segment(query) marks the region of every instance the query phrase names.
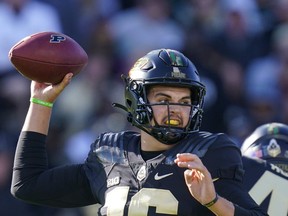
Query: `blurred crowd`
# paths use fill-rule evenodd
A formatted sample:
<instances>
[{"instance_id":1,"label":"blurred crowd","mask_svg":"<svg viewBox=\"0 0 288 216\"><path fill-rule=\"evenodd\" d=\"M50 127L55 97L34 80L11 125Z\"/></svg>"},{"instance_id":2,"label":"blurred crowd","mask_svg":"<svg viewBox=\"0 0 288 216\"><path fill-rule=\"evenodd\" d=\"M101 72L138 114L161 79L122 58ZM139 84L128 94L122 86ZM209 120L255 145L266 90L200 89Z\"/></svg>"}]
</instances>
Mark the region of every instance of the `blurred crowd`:
<instances>
[{"instance_id":1,"label":"blurred crowd","mask_svg":"<svg viewBox=\"0 0 288 216\"><path fill-rule=\"evenodd\" d=\"M225 132L240 146L245 138L259 125L273 121L288 123L288 0L138 0L0 0L0 120L0 214L6 216L13 215L85 216L96 215L95 208L90 207L71 209L46 208L20 202L11 196L9 190L14 151L21 128L29 105L30 81L22 77L12 66L8 58L9 49L21 39L31 34L42 31L53 31L65 33L76 40L85 49L89 56L89 62L86 68L76 76L55 104L47 146L51 167L67 163L79 163L84 161L92 143L99 133L106 131L135 130L127 122L125 113L111 106L112 102L124 103L123 95L124 91L120 74L126 74L134 61L152 49L163 48L177 49L185 54L196 66L207 89L202 129L214 132Z\"/></svg>"}]
</instances>

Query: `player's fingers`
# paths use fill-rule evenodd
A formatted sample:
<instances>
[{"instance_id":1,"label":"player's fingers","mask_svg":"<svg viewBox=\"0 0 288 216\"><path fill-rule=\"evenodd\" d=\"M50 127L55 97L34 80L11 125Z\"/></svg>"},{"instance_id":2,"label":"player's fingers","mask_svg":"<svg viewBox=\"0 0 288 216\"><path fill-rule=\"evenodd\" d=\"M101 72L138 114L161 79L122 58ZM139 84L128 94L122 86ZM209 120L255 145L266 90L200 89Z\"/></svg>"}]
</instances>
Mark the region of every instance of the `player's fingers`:
<instances>
[{"instance_id":1,"label":"player's fingers","mask_svg":"<svg viewBox=\"0 0 288 216\"><path fill-rule=\"evenodd\" d=\"M180 161L176 163L179 166L177 167L192 169L203 170L203 166L202 163L201 163L194 161Z\"/></svg>"},{"instance_id":2,"label":"player's fingers","mask_svg":"<svg viewBox=\"0 0 288 216\"><path fill-rule=\"evenodd\" d=\"M194 169L190 170L191 169L187 169L184 173L185 180L187 185L189 186L193 181L195 181L199 182L203 180L205 176L204 175L203 173L198 170Z\"/></svg>"},{"instance_id":3,"label":"player's fingers","mask_svg":"<svg viewBox=\"0 0 288 216\"><path fill-rule=\"evenodd\" d=\"M73 76L73 73L70 73L66 74L62 81L60 83L52 85L50 84L38 83L34 81L33 82L31 85L31 86L33 90L34 87L34 91L32 90L31 93L32 93L31 96L34 97L38 98L38 99L52 103L55 102L56 99L69 83L70 83Z\"/></svg>"},{"instance_id":4,"label":"player's fingers","mask_svg":"<svg viewBox=\"0 0 288 216\"><path fill-rule=\"evenodd\" d=\"M178 155L177 153L177 158L181 159L182 160L189 160L198 158L199 157L195 154L187 153L179 153Z\"/></svg>"},{"instance_id":5,"label":"player's fingers","mask_svg":"<svg viewBox=\"0 0 288 216\"><path fill-rule=\"evenodd\" d=\"M35 97L39 99L44 99L42 98L43 92L49 85L44 83L39 83L35 81L31 81L30 91L31 97Z\"/></svg>"},{"instance_id":6,"label":"player's fingers","mask_svg":"<svg viewBox=\"0 0 288 216\"><path fill-rule=\"evenodd\" d=\"M199 159L197 155L189 153L180 153L182 154L177 154L177 156L175 160L175 163L180 167L192 169L192 168L199 169L201 168L202 164L201 160Z\"/></svg>"},{"instance_id":7,"label":"player's fingers","mask_svg":"<svg viewBox=\"0 0 288 216\"><path fill-rule=\"evenodd\" d=\"M31 81L31 90L37 90L45 88L49 85L44 83L39 83L35 81Z\"/></svg>"},{"instance_id":8,"label":"player's fingers","mask_svg":"<svg viewBox=\"0 0 288 216\"><path fill-rule=\"evenodd\" d=\"M182 154L177 154L175 161L175 163L179 162L192 161L197 161L201 162L200 158L197 155L189 153L180 153Z\"/></svg>"}]
</instances>

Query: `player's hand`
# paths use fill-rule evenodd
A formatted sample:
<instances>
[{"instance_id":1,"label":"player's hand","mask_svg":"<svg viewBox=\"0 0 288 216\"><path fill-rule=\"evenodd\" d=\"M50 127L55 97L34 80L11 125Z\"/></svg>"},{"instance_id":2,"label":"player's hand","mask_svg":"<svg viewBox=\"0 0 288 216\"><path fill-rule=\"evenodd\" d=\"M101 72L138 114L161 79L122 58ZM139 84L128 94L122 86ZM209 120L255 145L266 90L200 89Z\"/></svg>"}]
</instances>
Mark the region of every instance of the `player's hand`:
<instances>
[{"instance_id":1,"label":"player's hand","mask_svg":"<svg viewBox=\"0 0 288 216\"><path fill-rule=\"evenodd\" d=\"M184 173L185 181L188 188L191 194L196 200L202 204L205 204L209 202L215 198L216 194L213 182L210 174L206 167L205 167L200 159L197 155L188 153L183 153L181 154L177 154L177 157L174 162L180 167L184 168L188 168L187 169Z\"/></svg>"},{"instance_id":2,"label":"player's hand","mask_svg":"<svg viewBox=\"0 0 288 216\"><path fill-rule=\"evenodd\" d=\"M34 81L31 82L31 97L32 97L48 102L53 103L60 94L71 81L73 74L74 73L67 73L61 82L55 85L51 85L43 83L39 83Z\"/></svg>"}]
</instances>

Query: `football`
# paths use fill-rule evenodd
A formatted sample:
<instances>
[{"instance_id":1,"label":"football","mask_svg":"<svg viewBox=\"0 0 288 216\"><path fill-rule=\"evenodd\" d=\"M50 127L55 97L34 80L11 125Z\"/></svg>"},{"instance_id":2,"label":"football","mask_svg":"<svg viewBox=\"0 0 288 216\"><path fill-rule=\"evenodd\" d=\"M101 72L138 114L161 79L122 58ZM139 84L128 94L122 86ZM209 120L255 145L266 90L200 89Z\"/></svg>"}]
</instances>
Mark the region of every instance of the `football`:
<instances>
[{"instance_id":1,"label":"football","mask_svg":"<svg viewBox=\"0 0 288 216\"><path fill-rule=\"evenodd\" d=\"M52 32L40 32L24 38L14 45L10 50L8 56L12 64L17 70L21 74L28 79L43 83L54 84L61 82L65 75L71 72L76 76L80 72L81 72L88 62L88 56L84 49L72 38L62 33Z\"/></svg>"}]
</instances>

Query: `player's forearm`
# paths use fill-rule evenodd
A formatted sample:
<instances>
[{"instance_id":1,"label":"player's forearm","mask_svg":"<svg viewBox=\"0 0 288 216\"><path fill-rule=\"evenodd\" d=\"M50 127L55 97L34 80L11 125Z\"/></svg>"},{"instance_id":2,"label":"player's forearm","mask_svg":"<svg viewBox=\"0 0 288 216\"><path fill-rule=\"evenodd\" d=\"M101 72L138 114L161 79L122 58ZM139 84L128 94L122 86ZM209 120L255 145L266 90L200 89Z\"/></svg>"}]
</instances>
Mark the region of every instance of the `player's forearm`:
<instances>
[{"instance_id":1,"label":"player's forearm","mask_svg":"<svg viewBox=\"0 0 288 216\"><path fill-rule=\"evenodd\" d=\"M47 135L48 134L50 119L52 111L52 108L46 107L38 104L32 103L31 103L23 126L22 131L31 131L36 132Z\"/></svg>"},{"instance_id":2,"label":"player's forearm","mask_svg":"<svg viewBox=\"0 0 288 216\"><path fill-rule=\"evenodd\" d=\"M246 209L234 204L226 199L219 196L218 200L215 204L208 208L216 215L219 216L268 216L267 214L262 211L259 207L254 207L250 209Z\"/></svg>"}]
</instances>

